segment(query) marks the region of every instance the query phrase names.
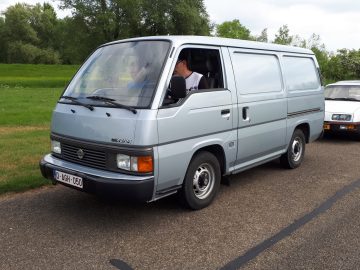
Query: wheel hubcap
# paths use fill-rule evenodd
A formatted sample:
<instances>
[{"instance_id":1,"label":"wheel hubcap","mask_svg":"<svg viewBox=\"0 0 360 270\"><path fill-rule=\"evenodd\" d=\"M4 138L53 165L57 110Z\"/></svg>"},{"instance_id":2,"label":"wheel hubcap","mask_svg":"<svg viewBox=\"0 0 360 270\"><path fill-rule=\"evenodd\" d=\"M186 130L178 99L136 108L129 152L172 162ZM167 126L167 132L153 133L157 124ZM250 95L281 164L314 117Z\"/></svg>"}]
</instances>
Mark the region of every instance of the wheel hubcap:
<instances>
[{"instance_id":1,"label":"wheel hubcap","mask_svg":"<svg viewBox=\"0 0 360 270\"><path fill-rule=\"evenodd\" d=\"M205 164L200 165L196 171L195 172L193 179L193 190L196 197L200 199L204 199L207 198L213 189L214 185L215 179L214 180L215 175L213 167L209 164L207 163L203 163Z\"/></svg>"},{"instance_id":2,"label":"wheel hubcap","mask_svg":"<svg viewBox=\"0 0 360 270\"><path fill-rule=\"evenodd\" d=\"M303 148L302 142L300 138L296 137L293 142L292 145L292 156L294 161L297 162L300 160L301 156L302 156Z\"/></svg>"}]
</instances>

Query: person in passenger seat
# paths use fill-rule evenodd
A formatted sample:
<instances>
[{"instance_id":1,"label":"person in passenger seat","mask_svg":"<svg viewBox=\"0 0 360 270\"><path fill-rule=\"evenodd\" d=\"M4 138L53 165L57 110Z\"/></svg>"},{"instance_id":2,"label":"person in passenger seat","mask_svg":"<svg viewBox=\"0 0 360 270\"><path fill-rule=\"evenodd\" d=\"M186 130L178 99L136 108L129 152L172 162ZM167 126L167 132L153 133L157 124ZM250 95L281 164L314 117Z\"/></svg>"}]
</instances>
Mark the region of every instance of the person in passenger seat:
<instances>
[{"instance_id":1,"label":"person in passenger seat","mask_svg":"<svg viewBox=\"0 0 360 270\"><path fill-rule=\"evenodd\" d=\"M190 70L188 64L187 55L186 51L183 50L180 54L176 63L175 69L174 73L181 76L185 78L186 84L186 88L188 92L193 90L204 89L208 89L209 87L206 78L201 74Z\"/></svg>"}]
</instances>

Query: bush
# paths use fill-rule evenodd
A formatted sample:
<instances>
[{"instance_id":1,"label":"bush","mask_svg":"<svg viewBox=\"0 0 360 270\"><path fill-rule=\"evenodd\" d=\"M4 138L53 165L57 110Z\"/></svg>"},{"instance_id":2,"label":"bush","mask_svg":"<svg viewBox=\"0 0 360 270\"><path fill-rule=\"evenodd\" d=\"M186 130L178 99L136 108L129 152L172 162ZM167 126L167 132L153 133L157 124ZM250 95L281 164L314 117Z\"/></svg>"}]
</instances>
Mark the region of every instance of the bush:
<instances>
[{"instance_id":1,"label":"bush","mask_svg":"<svg viewBox=\"0 0 360 270\"><path fill-rule=\"evenodd\" d=\"M37 64L60 64L61 62L60 58L59 53L51 49L42 49L30 44L25 44L20 41L16 41L9 44L7 54L7 63L14 63Z\"/></svg>"}]
</instances>

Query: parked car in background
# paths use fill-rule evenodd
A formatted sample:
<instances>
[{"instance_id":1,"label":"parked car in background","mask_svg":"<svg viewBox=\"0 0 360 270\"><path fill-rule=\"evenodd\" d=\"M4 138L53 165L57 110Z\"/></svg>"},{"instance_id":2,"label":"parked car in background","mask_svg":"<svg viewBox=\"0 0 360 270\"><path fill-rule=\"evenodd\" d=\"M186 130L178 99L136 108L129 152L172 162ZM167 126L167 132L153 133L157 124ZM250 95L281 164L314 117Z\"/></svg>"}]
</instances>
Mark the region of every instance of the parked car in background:
<instances>
[{"instance_id":1,"label":"parked car in background","mask_svg":"<svg viewBox=\"0 0 360 270\"><path fill-rule=\"evenodd\" d=\"M324 94L325 94L325 108L324 131L325 133L336 132L342 132L358 134L360 137L360 80L355 81L340 81L326 86Z\"/></svg>"}]
</instances>

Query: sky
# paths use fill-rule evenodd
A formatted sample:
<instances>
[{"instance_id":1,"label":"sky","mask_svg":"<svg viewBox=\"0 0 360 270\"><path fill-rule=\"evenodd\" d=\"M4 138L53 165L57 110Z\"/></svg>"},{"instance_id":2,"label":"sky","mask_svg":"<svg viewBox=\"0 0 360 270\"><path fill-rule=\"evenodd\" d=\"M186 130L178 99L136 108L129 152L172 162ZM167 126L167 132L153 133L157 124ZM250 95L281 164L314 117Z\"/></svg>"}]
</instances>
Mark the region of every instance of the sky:
<instances>
[{"instance_id":1,"label":"sky","mask_svg":"<svg viewBox=\"0 0 360 270\"><path fill-rule=\"evenodd\" d=\"M237 19L246 27L250 30L252 35L259 35L264 28L267 28L269 41L275 40L275 35L281 26L286 24L290 30L290 35L298 35L302 38L307 39L314 33L320 36L321 42L325 44L327 50L335 52L339 49L345 48L350 49L360 49L360 0L250 0L203 0L211 21L216 24ZM0 11L4 11L8 6L13 5L19 1L14 0L0 0ZM62 11L57 8L58 1L50 0L49 2L55 7L60 18L72 13L69 11ZM21 2L33 4L44 1L34 0L21 0Z\"/></svg>"}]
</instances>

